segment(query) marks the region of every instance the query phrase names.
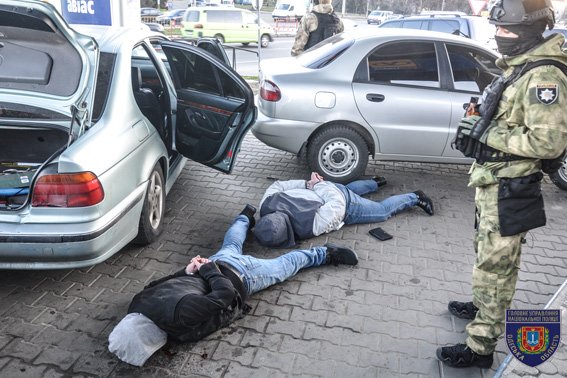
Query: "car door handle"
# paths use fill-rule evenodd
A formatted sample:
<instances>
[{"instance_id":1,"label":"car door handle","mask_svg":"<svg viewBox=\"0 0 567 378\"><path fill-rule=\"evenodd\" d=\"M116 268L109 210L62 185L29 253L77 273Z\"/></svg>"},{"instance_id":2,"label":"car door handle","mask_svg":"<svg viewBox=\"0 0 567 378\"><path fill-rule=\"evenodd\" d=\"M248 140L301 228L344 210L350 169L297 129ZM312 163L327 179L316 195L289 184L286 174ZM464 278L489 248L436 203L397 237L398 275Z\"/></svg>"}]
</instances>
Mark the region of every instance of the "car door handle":
<instances>
[{"instance_id":1,"label":"car door handle","mask_svg":"<svg viewBox=\"0 0 567 378\"><path fill-rule=\"evenodd\" d=\"M366 99L369 101L374 102L381 102L385 100L385 96L381 94L373 94L371 93L366 95Z\"/></svg>"}]
</instances>

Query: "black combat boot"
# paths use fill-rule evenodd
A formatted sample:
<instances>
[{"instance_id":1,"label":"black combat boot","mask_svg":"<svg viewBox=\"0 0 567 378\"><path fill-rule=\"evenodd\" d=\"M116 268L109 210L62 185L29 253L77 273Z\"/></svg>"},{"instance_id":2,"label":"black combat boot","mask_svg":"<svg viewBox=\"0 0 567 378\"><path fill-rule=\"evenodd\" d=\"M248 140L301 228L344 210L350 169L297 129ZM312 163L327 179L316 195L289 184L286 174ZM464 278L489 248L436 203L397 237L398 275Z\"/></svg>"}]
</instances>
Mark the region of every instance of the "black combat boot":
<instances>
[{"instance_id":1,"label":"black combat boot","mask_svg":"<svg viewBox=\"0 0 567 378\"><path fill-rule=\"evenodd\" d=\"M385 177L381 176L374 176L372 179L377 183L378 187L382 187L386 185L387 183L387 181Z\"/></svg>"},{"instance_id":2,"label":"black combat boot","mask_svg":"<svg viewBox=\"0 0 567 378\"><path fill-rule=\"evenodd\" d=\"M418 206L431 216L434 215L434 209L433 204L431 200L428 196L426 196L424 192L420 190L417 191L413 192L413 193L417 195L417 201L418 199L417 206Z\"/></svg>"},{"instance_id":3,"label":"black combat boot","mask_svg":"<svg viewBox=\"0 0 567 378\"><path fill-rule=\"evenodd\" d=\"M249 204L248 203L242 211L241 211L239 215L244 215L248 218L249 222L249 224L248 229L252 229L255 225L255 220L254 216L256 212L257 211L255 207Z\"/></svg>"},{"instance_id":4,"label":"black combat boot","mask_svg":"<svg viewBox=\"0 0 567 378\"><path fill-rule=\"evenodd\" d=\"M352 250L345 247L340 247L334 244L330 243L325 245L327 249L326 259L325 264L332 264L336 266L340 264L351 265L357 265L358 261L357 254Z\"/></svg>"},{"instance_id":5,"label":"black combat boot","mask_svg":"<svg viewBox=\"0 0 567 378\"><path fill-rule=\"evenodd\" d=\"M450 313L461 319L474 319L479 309L472 302L468 302L450 301L448 305L448 310L449 308Z\"/></svg>"},{"instance_id":6,"label":"black combat boot","mask_svg":"<svg viewBox=\"0 0 567 378\"><path fill-rule=\"evenodd\" d=\"M490 368L493 363L493 354L487 355L480 355L473 351L465 344L458 344L451 346L437 348L436 354L439 360L451 367L462 368L474 366L486 369Z\"/></svg>"}]
</instances>

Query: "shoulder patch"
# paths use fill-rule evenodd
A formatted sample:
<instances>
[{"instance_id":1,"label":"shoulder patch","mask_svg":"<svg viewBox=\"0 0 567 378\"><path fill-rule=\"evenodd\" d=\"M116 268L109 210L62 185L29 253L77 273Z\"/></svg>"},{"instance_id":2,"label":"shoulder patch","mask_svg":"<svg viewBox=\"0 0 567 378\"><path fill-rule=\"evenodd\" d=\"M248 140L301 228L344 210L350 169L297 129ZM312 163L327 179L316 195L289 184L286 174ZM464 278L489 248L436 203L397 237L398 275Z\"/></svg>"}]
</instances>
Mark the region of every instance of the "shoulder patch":
<instances>
[{"instance_id":1,"label":"shoulder patch","mask_svg":"<svg viewBox=\"0 0 567 378\"><path fill-rule=\"evenodd\" d=\"M538 84L536 87L536 97L539 102L545 105L549 105L555 102L559 94L558 92L559 90L557 84Z\"/></svg>"}]
</instances>

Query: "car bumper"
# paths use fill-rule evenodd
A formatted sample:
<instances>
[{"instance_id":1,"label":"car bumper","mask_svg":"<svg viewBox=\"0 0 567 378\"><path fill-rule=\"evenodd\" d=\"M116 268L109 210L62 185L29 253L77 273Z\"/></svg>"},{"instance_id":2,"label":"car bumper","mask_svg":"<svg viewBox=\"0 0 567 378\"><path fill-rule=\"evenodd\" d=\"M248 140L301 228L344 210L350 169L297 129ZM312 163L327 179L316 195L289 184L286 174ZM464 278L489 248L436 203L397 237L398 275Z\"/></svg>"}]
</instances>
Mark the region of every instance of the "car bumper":
<instances>
[{"instance_id":1,"label":"car bumper","mask_svg":"<svg viewBox=\"0 0 567 378\"><path fill-rule=\"evenodd\" d=\"M259 110L256 122L252 128L252 132L255 137L264 143L271 147L297 154L308 139L314 130L318 127L318 123L280 119L268 117Z\"/></svg>"},{"instance_id":2,"label":"car bumper","mask_svg":"<svg viewBox=\"0 0 567 378\"><path fill-rule=\"evenodd\" d=\"M146 183L138 188L123 202L118 211L111 214L105 214L94 220L83 223L66 224L56 223L15 224L8 223L2 225L0 233L0 269L64 269L84 267L93 265L105 260L121 249L137 235L139 218L143 204L144 192Z\"/></svg>"}]
</instances>

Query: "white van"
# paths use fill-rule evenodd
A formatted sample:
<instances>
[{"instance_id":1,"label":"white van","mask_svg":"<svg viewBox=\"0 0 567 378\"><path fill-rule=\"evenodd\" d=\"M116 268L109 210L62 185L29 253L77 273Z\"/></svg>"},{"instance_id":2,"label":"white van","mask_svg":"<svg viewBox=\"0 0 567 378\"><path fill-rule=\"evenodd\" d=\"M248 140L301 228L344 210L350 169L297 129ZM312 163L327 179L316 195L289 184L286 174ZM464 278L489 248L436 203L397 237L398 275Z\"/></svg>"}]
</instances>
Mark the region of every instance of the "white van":
<instances>
[{"instance_id":1,"label":"white van","mask_svg":"<svg viewBox=\"0 0 567 378\"><path fill-rule=\"evenodd\" d=\"M370 24L376 24L380 25L382 22L386 21L389 17L393 15L393 11L387 11L375 10L370 13L367 17L367 23Z\"/></svg>"},{"instance_id":2,"label":"white van","mask_svg":"<svg viewBox=\"0 0 567 378\"><path fill-rule=\"evenodd\" d=\"M274 20L283 19L294 19L299 20L306 14L307 8L309 5L309 0L305 1L306 0L277 0L277 2L273 12L272 13L272 17Z\"/></svg>"}]
</instances>

